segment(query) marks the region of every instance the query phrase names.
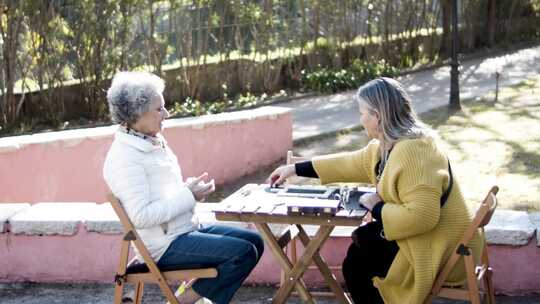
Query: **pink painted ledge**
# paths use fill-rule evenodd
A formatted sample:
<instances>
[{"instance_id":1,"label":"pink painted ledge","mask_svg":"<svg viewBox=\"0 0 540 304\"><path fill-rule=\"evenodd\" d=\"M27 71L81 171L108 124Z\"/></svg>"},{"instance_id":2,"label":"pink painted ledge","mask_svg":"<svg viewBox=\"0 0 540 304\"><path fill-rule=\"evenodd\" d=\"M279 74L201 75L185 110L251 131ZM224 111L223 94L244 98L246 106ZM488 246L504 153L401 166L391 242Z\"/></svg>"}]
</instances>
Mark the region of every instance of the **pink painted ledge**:
<instances>
[{"instance_id":1,"label":"pink painted ledge","mask_svg":"<svg viewBox=\"0 0 540 304\"><path fill-rule=\"evenodd\" d=\"M88 232L85 227L80 226L77 234L70 236L53 235L43 236L17 235L6 233L0 235L0 282L21 282L25 281L38 282L91 282L112 283L119 257L121 234L102 234L94 232ZM489 252L492 265L495 270L494 281L495 289L498 294L519 295L540 292L540 269L537 265L540 260L540 250L533 241L524 246L490 245ZM256 284L278 284L280 276L280 271L273 256L266 250L261 260L246 282ZM331 237L320 253L330 265L340 265L344 257L351 240L346 237ZM309 270L304 277L307 284L316 287L327 286L317 271ZM335 271L336 276L340 282L344 282L341 273Z\"/></svg>"},{"instance_id":2,"label":"pink painted ledge","mask_svg":"<svg viewBox=\"0 0 540 304\"><path fill-rule=\"evenodd\" d=\"M66 208L67 203L43 203L28 207L28 204L16 204L18 212L11 212L0 238L0 282L19 282L23 281L44 282L94 282L111 283L116 270L120 251L121 228L110 204L78 203L71 203L73 208ZM495 291L499 294L520 295L540 292L540 240L534 241L534 234L540 226L540 213L536 212L529 214L523 211L497 210L493 219L486 229L489 244L489 257L495 273L494 278ZM350 242L351 227L337 227L329 240L321 250L321 254L330 265L340 266ZM280 276L280 270L274 258L267 249L258 265L249 277L247 282L257 284L278 284ZM197 204L197 210L202 224L222 224L254 229L252 225L244 223L217 222L212 212L213 204ZM304 277L307 284L316 287L327 286L317 271L308 271ZM272 225L272 231L277 234L286 227L283 225ZM336 277L343 283L342 274L335 270ZM314 234L314 227L307 227L308 234ZM65 212L53 212L60 209Z\"/></svg>"},{"instance_id":3,"label":"pink painted ledge","mask_svg":"<svg viewBox=\"0 0 540 304\"><path fill-rule=\"evenodd\" d=\"M102 166L117 126L110 126L0 138L0 162L2 166L0 173L0 184L2 188L0 195L0 203L15 202L33 203L48 201L104 201L107 189L102 177ZM279 107L262 107L256 109L190 118L166 120L164 135L172 149L177 155L185 176L198 175L205 171L219 184L230 182L280 160L292 146L292 115L288 109Z\"/></svg>"}]
</instances>

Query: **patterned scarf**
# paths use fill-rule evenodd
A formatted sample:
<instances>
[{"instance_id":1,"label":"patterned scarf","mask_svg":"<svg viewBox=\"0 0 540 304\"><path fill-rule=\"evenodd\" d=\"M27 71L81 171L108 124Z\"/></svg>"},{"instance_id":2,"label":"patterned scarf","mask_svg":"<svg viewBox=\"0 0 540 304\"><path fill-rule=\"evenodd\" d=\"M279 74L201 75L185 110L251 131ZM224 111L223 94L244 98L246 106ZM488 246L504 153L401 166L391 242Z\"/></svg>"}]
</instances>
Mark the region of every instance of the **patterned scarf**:
<instances>
[{"instance_id":1,"label":"patterned scarf","mask_svg":"<svg viewBox=\"0 0 540 304\"><path fill-rule=\"evenodd\" d=\"M158 146L162 148L166 147L165 146L165 143L163 137L159 136L152 136L144 134L135 130L124 125L120 125L119 130L124 133L141 138L149 142L154 146Z\"/></svg>"}]
</instances>

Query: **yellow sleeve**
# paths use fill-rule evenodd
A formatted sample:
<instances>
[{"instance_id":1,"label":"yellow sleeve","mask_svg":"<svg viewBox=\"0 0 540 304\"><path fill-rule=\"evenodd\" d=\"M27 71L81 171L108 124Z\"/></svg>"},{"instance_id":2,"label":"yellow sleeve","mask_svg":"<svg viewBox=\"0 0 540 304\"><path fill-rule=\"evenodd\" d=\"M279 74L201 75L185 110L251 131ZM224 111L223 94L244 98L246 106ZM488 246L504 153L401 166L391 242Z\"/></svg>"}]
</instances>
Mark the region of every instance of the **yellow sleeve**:
<instances>
[{"instance_id":1,"label":"yellow sleeve","mask_svg":"<svg viewBox=\"0 0 540 304\"><path fill-rule=\"evenodd\" d=\"M316 157L312 159L313 166L320 179L322 184L338 182L371 183L374 183L374 174L372 168L374 168L374 164L377 160L379 142L375 140L370 142L367 146L358 151L339 153Z\"/></svg>"},{"instance_id":2,"label":"yellow sleeve","mask_svg":"<svg viewBox=\"0 0 540 304\"><path fill-rule=\"evenodd\" d=\"M382 219L386 237L390 240L398 240L422 234L433 229L438 224L440 216L440 200L443 190L444 185L448 180L448 172L445 158L435 155L429 158L429 151L421 150L413 153L403 153L400 162L403 165L398 169L399 174L396 180L396 184L399 198L399 202L387 202L382 209Z\"/></svg>"}]
</instances>

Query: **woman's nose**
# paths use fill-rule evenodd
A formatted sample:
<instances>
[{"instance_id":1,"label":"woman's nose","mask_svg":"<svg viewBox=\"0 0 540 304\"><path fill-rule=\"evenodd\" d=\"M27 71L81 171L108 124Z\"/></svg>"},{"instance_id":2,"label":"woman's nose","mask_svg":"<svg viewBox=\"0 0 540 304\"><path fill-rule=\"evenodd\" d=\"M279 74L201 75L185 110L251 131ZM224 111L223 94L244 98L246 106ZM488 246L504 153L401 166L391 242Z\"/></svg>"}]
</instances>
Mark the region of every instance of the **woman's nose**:
<instances>
[{"instance_id":1,"label":"woman's nose","mask_svg":"<svg viewBox=\"0 0 540 304\"><path fill-rule=\"evenodd\" d=\"M165 108L164 107L163 115L163 119L165 119L169 117L170 115L169 111Z\"/></svg>"}]
</instances>

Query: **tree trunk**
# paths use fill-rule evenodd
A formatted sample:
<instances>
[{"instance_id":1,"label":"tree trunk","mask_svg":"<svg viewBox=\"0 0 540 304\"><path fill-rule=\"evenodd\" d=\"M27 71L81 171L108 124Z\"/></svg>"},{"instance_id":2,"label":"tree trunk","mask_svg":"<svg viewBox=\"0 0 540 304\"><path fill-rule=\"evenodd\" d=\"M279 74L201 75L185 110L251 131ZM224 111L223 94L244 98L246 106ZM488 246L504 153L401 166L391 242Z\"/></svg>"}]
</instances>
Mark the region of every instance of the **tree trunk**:
<instances>
[{"instance_id":1,"label":"tree trunk","mask_svg":"<svg viewBox=\"0 0 540 304\"><path fill-rule=\"evenodd\" d=\"M487 26L488 42L487 40L488 46L493 46L495 41L495 37L497 21L496 16L496 1L498 0L488 0L488 9Z\"/></svg>"},{"instance_id":2,"label":"tree trunk","mask_svg":"<svg viewBox=\"0 0 540 304\"><path fill-rule=\"evenodd\" d=\"M211 21L212 15L212 6L208 4L207 9L208 9L207 16L206 25L206 29L204 37L203 49L202 54L203 52L203 65L207 65L207 58L209 46L209 41L211 32L212 20Z\"/></svg>"},{"instance_id":3,"label":"tree trunk","mask_svg":"<svg viewBox=\"0 0 540 304\"><path fill-rule=\"evenodd\" d=\"M320 5L319 0L316 1L315 10L315 15L314 34L314 47L316 50L318 41L319 36L320 24Z\"/></svg>"},{"instance_id":4,"label":"tree trunk","mask_svg":"<svg viewBox=\"0 0 540 304\"><path fill-rule=\"evenodd\" d=\"M445 58L449 57L450 53L451 45L451 25L452 7L451 0L441 0L442 23L443 29L443 35L442 35L440 51L441 58Z\"/></svg>"},{"instance_id":5,"label":"tree trunk","mask_svg":"<svg viewBox=\"0 0 540 304\"><path fill-rule=\"evenodd\" d=\"M512 31L511 30L511 22L514 15L515 10L518 3L518 1L512 1L511 4L508 15L508 19L506 21L506 33L505 37L508 41L508 39L511 35Z\"/></svg>"},{"instance_id":6,"label":"tree trunk","mask_svg":"<svg viewBox=\"0 0 540 304\"><path fill-rule=\"evenodd\" d=\"M2 0L3 13L6 17L6 22L4 23L0 22L0 32L3 42L2 54L3 62L2 69L4 82L2 89L3 96L0 105L0 112L3 125L14 123L17 113L17 102L14 90L16 80L17 52L19 41L19 36L23 20L23 16L19 6L21 3L17 1L7 1L7 4Z\"/></svg>"}]
</instances>

